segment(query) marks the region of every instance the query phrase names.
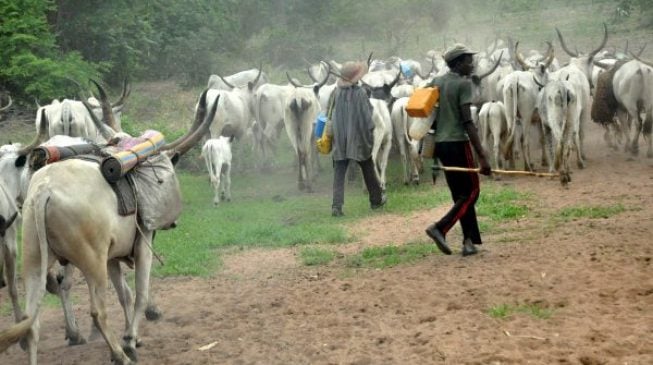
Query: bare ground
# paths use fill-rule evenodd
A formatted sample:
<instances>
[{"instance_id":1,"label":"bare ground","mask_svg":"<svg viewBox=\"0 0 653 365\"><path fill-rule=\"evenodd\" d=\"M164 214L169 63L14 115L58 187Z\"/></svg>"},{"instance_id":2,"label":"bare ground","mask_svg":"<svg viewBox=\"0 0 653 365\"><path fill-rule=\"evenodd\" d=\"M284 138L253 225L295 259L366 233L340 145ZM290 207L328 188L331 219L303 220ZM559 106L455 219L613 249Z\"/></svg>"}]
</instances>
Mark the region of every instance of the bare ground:
<instances>
[{"instance_id":1,"label":"bare ground","mask_svg":"<svg viewBox=\"0 0 653 365\"><path fill-rule=\"evenodd\" d=\"M607 150L598 127L593 124L587 140L588 168L575 171L569 189L545 178L509 178L502 182L535 196L530 217L509 222L494 234L485 234L481 254L471 257L433 255L415 263L382 270L346 268L340 261L326 267L302 267L293 249L243 251L226 256L224 269L210 279L186 278L154 279L152 285L165 316L157 322L143 322L140 333L145 344L138 350L141 364L599 364L653 364L653 160L642 157L631 158L622 151ZM333 247L346 254L370 245L406 243L424 240L423 229L448 207L436 207L406 216L379 214L350 228L362 239L354 244ZM65 343L61 310L47 307L42 314L39 360L41 364L109 364L109 350L103 340L70 348ZM605 219L580 218L565 223L551 218L560 208L574 206L609 206L622 203L627 211ZM487 312L501 305L551 309L553 315L544 319L520 312L496 319ZM75 288L79 303L75 305L82 328L88 331L90 321L85 287L80 279ZM0 364L27 364L27 355L16 345L0 356ZM122 327L122 313L113 297L110 310L114 330ZM11 316L0 317L0 329L11 324ZM459 243L460 233L452 232L450 242ZM0 302L8 301L6 290L1 290ZM198 348L215 343L212 348L202 351Z\"/></svg>"}]
</instances>

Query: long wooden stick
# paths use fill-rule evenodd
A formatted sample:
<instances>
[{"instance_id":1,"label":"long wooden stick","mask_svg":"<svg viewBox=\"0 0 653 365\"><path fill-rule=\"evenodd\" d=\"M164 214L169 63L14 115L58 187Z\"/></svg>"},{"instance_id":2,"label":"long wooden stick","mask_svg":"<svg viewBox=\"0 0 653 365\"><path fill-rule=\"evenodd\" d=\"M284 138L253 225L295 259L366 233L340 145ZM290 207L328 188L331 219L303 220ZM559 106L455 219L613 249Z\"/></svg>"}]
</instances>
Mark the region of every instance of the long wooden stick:
<instances>
[{"instance_id":1,"label":"long wooden stick","mask_svg":"<svg viewBox=\"0 0 653 365\"><path fill-rule=\"evenodd\" d=\"M556 177L560 175L557 173L535 172L528 171L510 170L492 169L492 174L511 175L536 176L541 177ZM435 165L431 168L434 170L439 170L457 172L474 172L478 173L480 170L480 168L468 168L447 166Z\"/></svg>"}]
</instances>

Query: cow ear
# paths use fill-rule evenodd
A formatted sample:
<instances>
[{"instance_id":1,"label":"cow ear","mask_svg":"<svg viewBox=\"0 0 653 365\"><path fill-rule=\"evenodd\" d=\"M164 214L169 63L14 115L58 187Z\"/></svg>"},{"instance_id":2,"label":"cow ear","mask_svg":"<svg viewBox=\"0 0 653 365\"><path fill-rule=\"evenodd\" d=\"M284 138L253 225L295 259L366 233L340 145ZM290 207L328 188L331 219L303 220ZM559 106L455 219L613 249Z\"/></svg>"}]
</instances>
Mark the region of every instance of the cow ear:
<instances>
[{"instance_id":1,"label":"cow ear","mask_svg":"<svg viewBox=\"0 0 653 365\"><path fill-rule=\"evenodd\" d=\"M175 153L171 158L171 162L173 166L175 166L179 160L180 158L180 157L179 153Z\"/></svg>"},{"instance_id":2,"label":"cow ear","mask_svg":"<svg viewBox=\"0 0 653 365\"><path fill-rule=\"evenodd\" d=\"M235 137L236 136L232 135L229 137L229 141L230 143L234 141Z\"/></svg>"},{"instance_id":3,"label":"cow ear","mask_svg":"<svg viewBox=\"0 0 653 365\"><path fill-rule=\"evenodd\" d=\"M316 96L320 94L319 93L320 86L316 85L313 87L313 91Z\"/></svg>"},{"instance_id":4,"label":"cow ear","mask_svg":"<svg viewBox=\"0 0 653 365\"><path fill-rule=\"evenodd\" d=\"M472 83L475 85L480 85L481 80L479 76L477 75L472 75L471 78Z\"/></svg>"},{"instance_id":5,"label":"cow ear","mask_svg":"<svg viewBox=\"0 0 653 365\"><path fill-rule=\"evenodd\" d=\"M254 90L255 84L251 81L249 81L248 84L248 88L250 91Z\"/></svg>"},{"instance_id":6,"label":"cow ear","mask_svg":"<svg viewBox=\"0 0 653 365\"><path fill-rule=\"evenodd\" d=\"M22 155L18 157L15 162L15 167L17 167L19 168L24 166L26 162L27 157L25 156L27 155Z\"/></svg>"}]
</instances>

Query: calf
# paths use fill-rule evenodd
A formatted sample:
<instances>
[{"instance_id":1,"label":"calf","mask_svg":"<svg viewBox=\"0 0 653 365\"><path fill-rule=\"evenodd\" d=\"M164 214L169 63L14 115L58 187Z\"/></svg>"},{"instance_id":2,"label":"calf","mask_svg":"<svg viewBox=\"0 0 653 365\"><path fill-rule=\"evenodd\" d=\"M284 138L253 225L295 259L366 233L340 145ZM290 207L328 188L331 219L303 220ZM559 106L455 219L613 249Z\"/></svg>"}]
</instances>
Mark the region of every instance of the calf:
<instances>
[{"instance_id":1,"label":"calf","mask_svg":"<svg viewBox=\"0 0 653 365\"><path fill-rule=\"evenodd\" d=\"M229 137L221 136L217 138L208 139L203 145L201 155L205 160L211 183L214 190L214 203L217 207L221 199L231 202L231 189L230 191L231 180L230 176L232 159L232 154L231 145L234 137Z\"/></svg>"}]
</instances>

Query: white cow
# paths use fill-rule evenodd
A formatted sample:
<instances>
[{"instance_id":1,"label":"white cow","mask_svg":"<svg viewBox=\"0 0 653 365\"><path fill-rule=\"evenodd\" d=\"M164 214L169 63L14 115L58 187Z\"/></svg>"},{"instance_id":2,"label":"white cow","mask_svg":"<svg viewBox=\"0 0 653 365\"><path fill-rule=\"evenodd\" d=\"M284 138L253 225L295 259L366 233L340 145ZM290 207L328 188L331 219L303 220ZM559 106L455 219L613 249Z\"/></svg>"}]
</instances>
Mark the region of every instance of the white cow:
<instances>
[{"instance_id":1,"label":"white cow","mask_svg":"<svg viewBox=\"0 0 653 365\"><path fill-rule=\"evenodd\" d=\"M149 295L149 279L152 255L149 245L153 237L153 230L139 224L135 216L120 216L115 209L117 202L115 194L106 182L97 163L78 159L71 159L47 165L34 173L25 199L23 215L23 256L26 297L26 317L19 323L0 333L0 352L21 338L26 339L31 364L37 364L37 346L39 338L39 315L40 303L45 293L47 269L56 261L66 261L80 269L86 279L91 299L91 314L94 324L98 327L110 349L112 359L120 364L136 364L136 347L138 339L138 329ZM128 326L123 337L122 345L108 327L105 298L108 287L109 274L117 290L122 283L120 260L132 258L136 268L136 300L133 315L125 315ZM179 139L162 147L158 160L170 173L163 181L174 189L173 193L180 194L173 168L173 162L190 149L207 131L216 109L214 104L208 113L206 107L206 93L203 93L196 114L195 121L190 131ZM180 207L166 207L165 216L161 216L160 228L172 227ZM119 295L123 309L127 305ZM97 228L89 231L88 226Z\"/></svg>"},{"instance_id":2,"label":"white cow","mask_svg":"<svg viewBox=\"0 0 653 365\"><path fill-rule=\"evenodd\" d=\"M90 115L89 109L84 106L84 102L70 99L65 99L61 101L54 99L51 103L38 109L35 124L37 132L40 126L41 110L44 110L48 121L48 133L45 139L58 135L65 135L73 137L82 137L94 142L103 143L107 142L96 128ZM111 109L111 113L106 113L102 108L102 104L94 97L90 97L85 101L90 107L90 109L96 117L101 119L105 114L111 117L106 121L113 130L121 130L121 115L125 102L131 91L129 84L125 81L120 99L109 106L108 104L103 107ZM97 82L92 81L97 87L102 98L106 98L106 92Z\"/></svg>"},{"instance_id":3,"label":"white cow","mask_svg":"<svg viewBox=\"0 0 653 365\"><path fill-rule=\"evenodd\" d=\"M211 184L214 191L214 198L213 202L217 206L221 200L231 201L231 172L232 152L231 145L234 137L221 136L214 139L209 139L203 144L201 155L205 160Z\"/></svg>"},{"instance_id":4,"label":"white cow","mask_svg":"<svg viewBox=\"0 0 653 365\"><path fill-rule=\"evenodd\" d=\"M630 151L632 155L637 155L639 151L639 137L642 133L644 138L648 143L647 157L653 158L653 144L651 134L651 130L653 127L653 64L640 60L632 60L625 64L615 72L613 79L613 90L619 106L617 113L620 123L624 127L627 138L626 149ZM631 136L631 122L635 122L634 131ZM645 118L641 119L644 113Z\"/></svg>"},{"instance_id":5,"label":"white cow","mask_svg":"<svg viewBox=\"0 0 653 365\"><path fill-rule=\"evenodd\" d=\"M253 122L255 111L254 93L257 83L260 79L255 78L253 81L249 81L245 86L236 86L230 83L225 79L221 79L227 87L232 87L229 89L221 89L209 88L207 95L207 99L210 105L219 98L215 120L211 122L210 133L211 138L216 138L222 135L227 136L233 136L237 139L241 139ZM260 70L258 73L259 77L263 74Z\"/></svg>"},{"instance_id":6,"label":"white cow","mask_svg":"<svg viewBox=\"0 0 653 365\"><path fill-rule=\"evenodd\" d=\"M293 89L286 100L284 111L284 125L292 146L297 156L298 162L298 187L300 191L312 192L312 181L314 177L314 162L317 157L314 140L313 126L320 110L319 102L315 93L312 89L300 86Z\"/></svg>"},{"instance_id":7,"label":"white cow","mask_svg":"<svg viewBox=\"0 0 653 365\"><path fill-rule=\"evenodd\" d=\"M256 124L253 133L254 133L255 145L260 155L260 160L263 166L267 166L271 161L280 133L284 126L284 120L285 102L288 96L294 88L292 85L278 85L269 83L260 86L254 94L255 114Z\"/></svg>"},{"instance_id":8,"label":"white cow","mask_svg":"<svg viewBox=\"0 0 653 365\"><path fill-rule=\"evenodd\" d=\"M495 169L500 169L504 167L504 162L500 153L501 147L505 142L508 132L506 114L504 104L500 101L489 101L482 105L479 114L479 128L482 144L487 151L491 151Z\"/></svg>"},{"instance_id":9,"label":"white cow","mask_svg":"<svg viewBox=\"0 0 653 365\"><path fill-rule=\"evenodd\" d=\"M541 118L545 142L545 155L547 159L550 173L557 170L560 174L560 181L564 185L571 181L569 162L569 156L574 146L579 166L583 165L580 147L580 117L582 109L576 94L574 85L567 80L554 80L547 83L538 96L538 107Z\"/></svg>"},{"instance_id":10,"label":"white cow","mask_svg":"<svg viewBox=\"0 0 653 365\"><path fill-rule=\"evenodd\" d=\"M213 74L209 77L207 88L211 89L226 90L231 90L235 87L240 88L247 86L250 82L254 82L254 89L270 81L266 73L261 70L261 68L252 68L224 77Z\"/></svg>"},{"instance_id":11,"label":"white cow","mask_svg":"<svg viewBox=\"0 0 653 365\"><path fill-rule=\"evenodd\" d=\"M391 114L392 128L395 140L397 144L403 167L403 178L404 184L419 184L419 172L422 167L422 160L419 154L419 150L420 140L411 138L408 132L412 124L418 118L410 117L407 113L405 108L410 97L401 97L393 103Z\"/></svg>"},{"instance_id":12,"label":"white cow","mask_svg":"<svg viewBox=\"0 0 653 365\"><path fill-rule=\"evenodd\" d=\"M380 99L370 98L373 109L372 117L374 124L372 157L375 167L377 178L383 191L386 189L386 171L388 163L388 159L392 142L392 120L388 109L388 105L385 101Z\"/></svg>"},{"instance_id":13,"label":"white cow","mask_svg":"<svg viewBox=\"0 0 653 365\"><path fill-rule=\"evenodd\" d=\"M530 150L530 136L532 124L540 122L535 117L536 111L536 101L539 90L531 71L515 71L507 76L504 82L503 89L503 97L507 122L508 134L503 152L505 159L509 160L513 159L514 144L516 139L524 162L524 171L534 171L534 166L531 161ZM539 125L536 125L536 130L541 136L541 129Z\"/></svg>"}]
</instances>

